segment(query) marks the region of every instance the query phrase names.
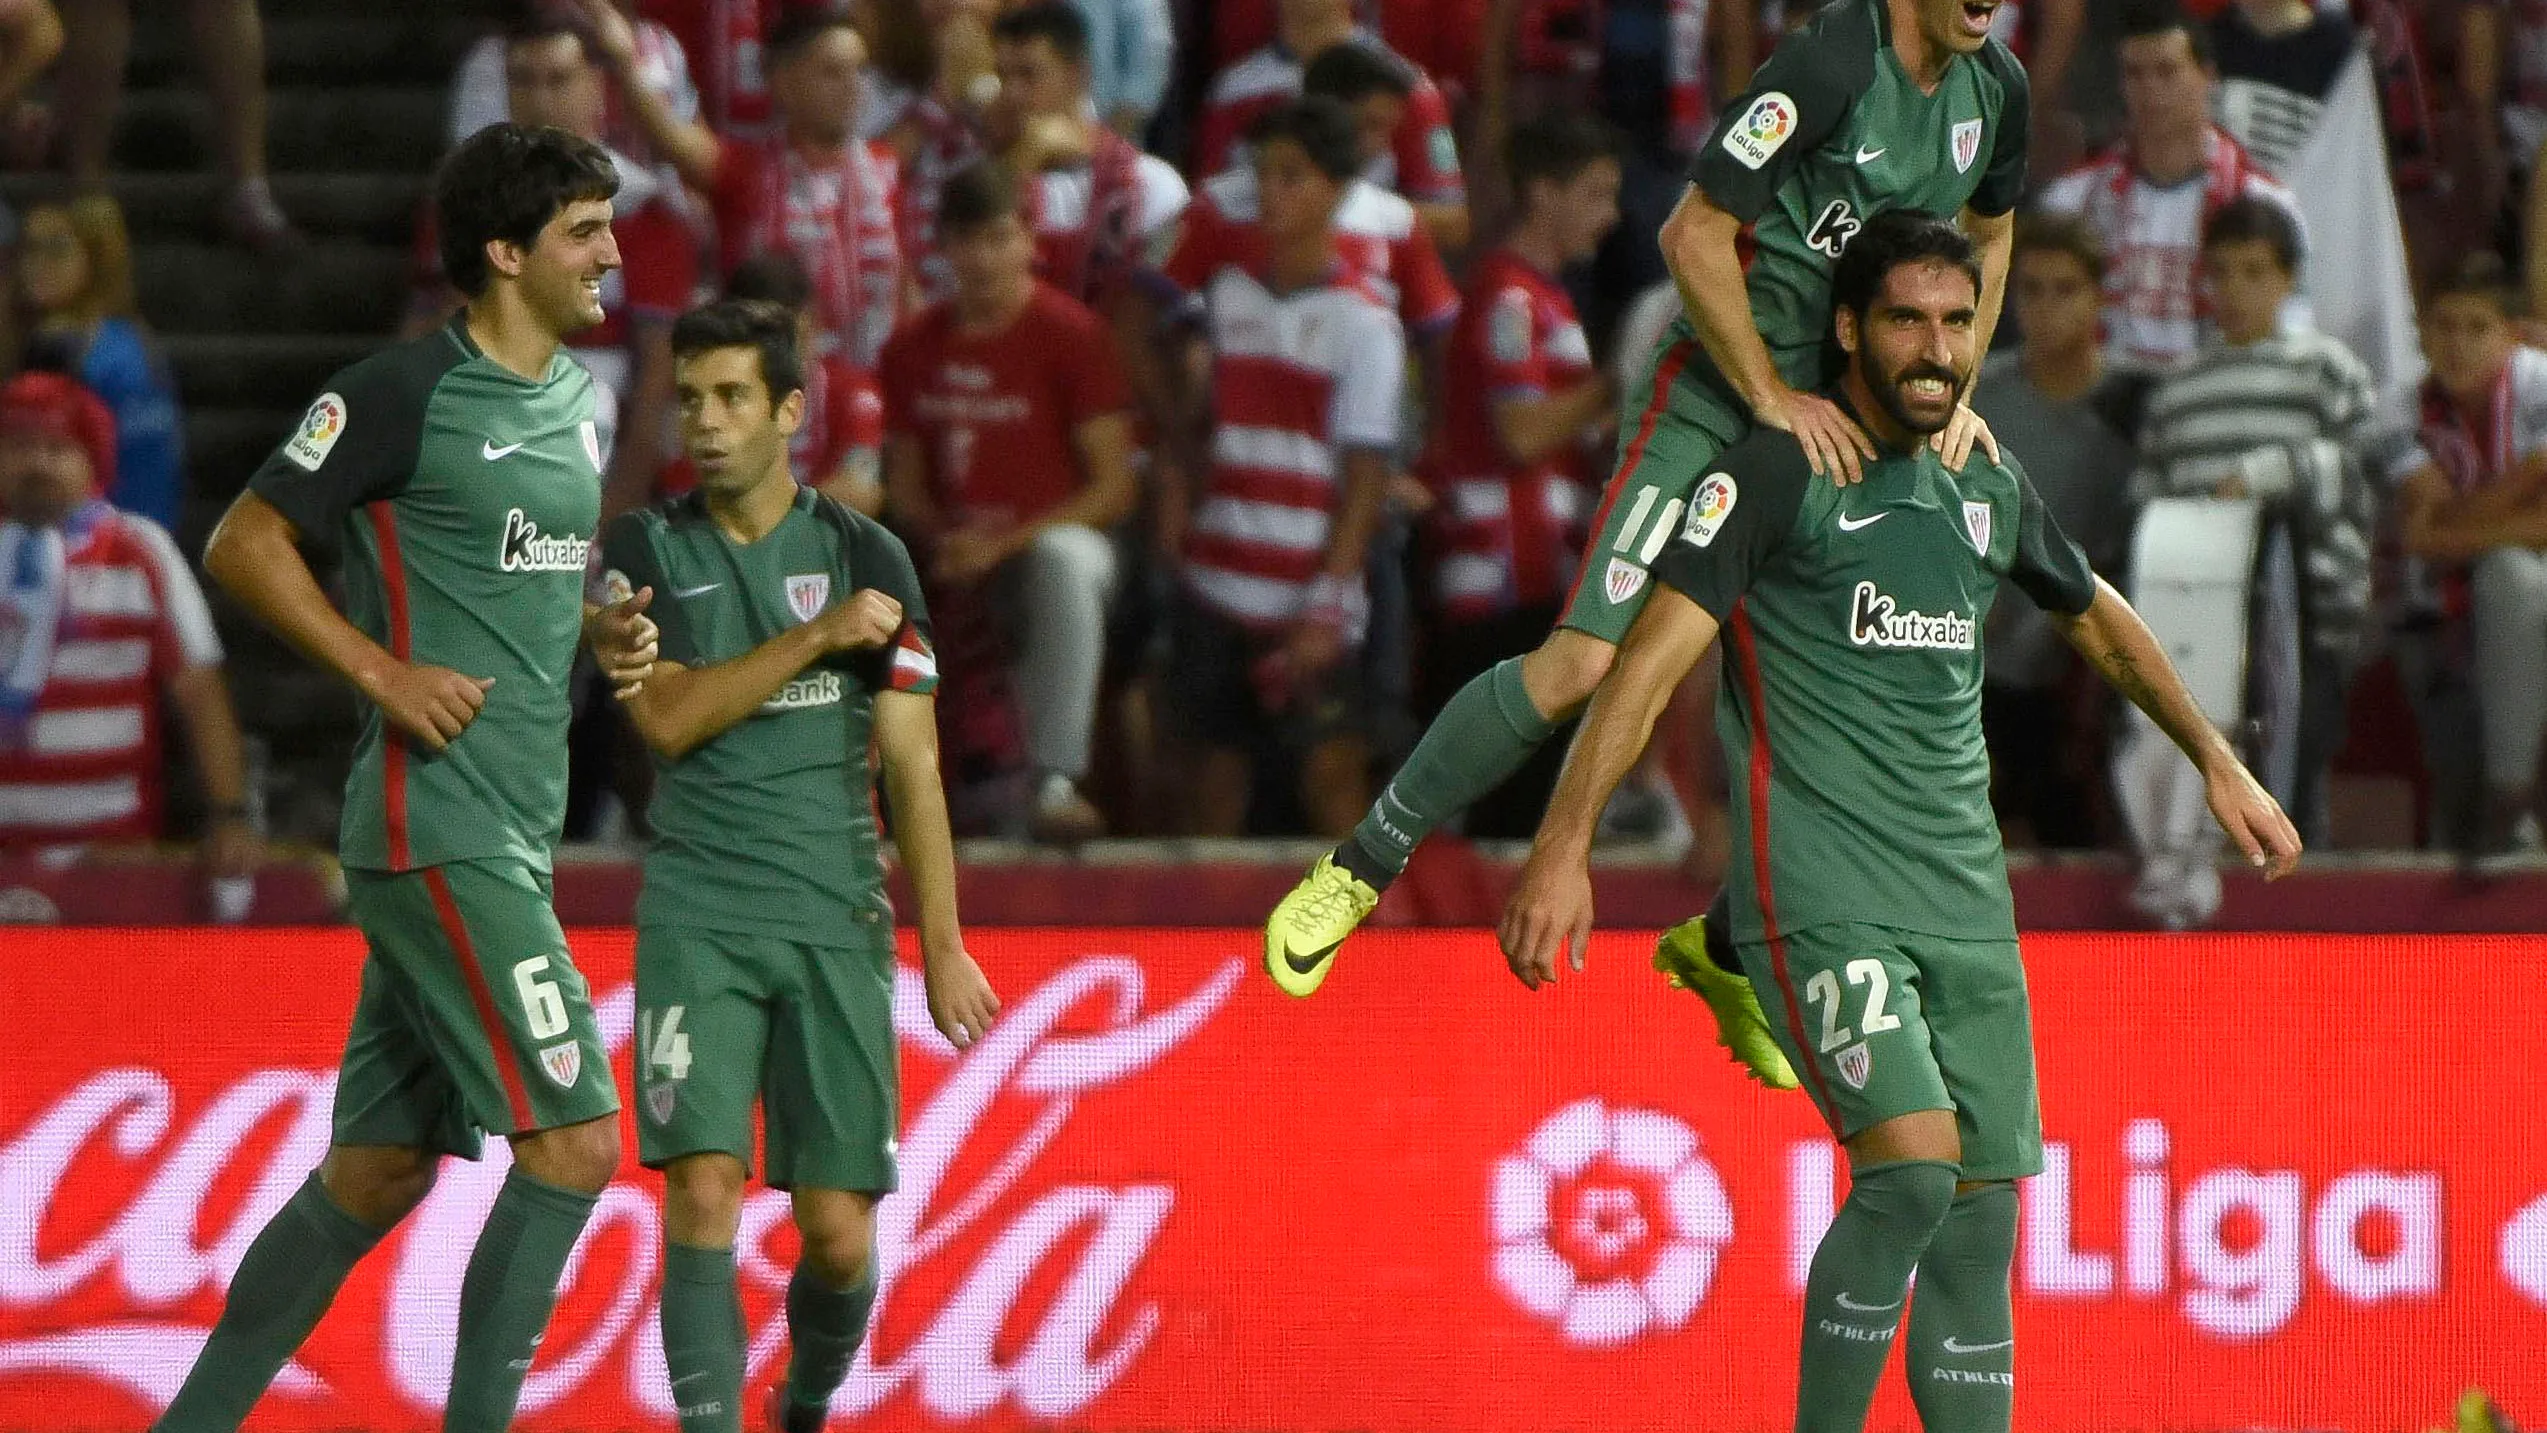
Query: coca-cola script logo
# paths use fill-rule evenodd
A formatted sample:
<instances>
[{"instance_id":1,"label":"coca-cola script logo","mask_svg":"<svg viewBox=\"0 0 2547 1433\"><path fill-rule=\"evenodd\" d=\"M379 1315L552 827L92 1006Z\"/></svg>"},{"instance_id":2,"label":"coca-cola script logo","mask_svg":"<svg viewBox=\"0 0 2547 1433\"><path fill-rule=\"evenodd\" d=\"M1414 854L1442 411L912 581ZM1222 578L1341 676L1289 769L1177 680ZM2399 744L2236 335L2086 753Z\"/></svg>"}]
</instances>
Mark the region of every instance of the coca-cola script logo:
<instances>
[{"instance_id":1,"label":"coca-cola script logo","mask_svg":"<svg viewBox=\"0 0 2547 1433\"><path fill-rule=\"evenodd\" d=\"M1141 1074L1194 1036L1228 1001L1244 963L1226 961L1183 998L1149 1009L1143 967L1127 955L1079 958L1007 1008L993 1033L952 1067L905 1123L899 1192L879 1205L880 1280L875 1328L904 1328L906 1336L863 1348L833 1410L856 1418L905 1393L941 1419L973 1418L1006 1404L1031 1417L1074 1415L1124 1377L1159 1327L1156 1307L1126 1300L1126 1288L1176 1207L1177 1189L1168 1183L1029 1183L1085 1096ZM328 1147L334 1075L299 1069L258 1070L224 1089L179 1133L177 1088L160 1070L130 1065L101 1070L40 1110L0 1152L0 1310L33 1316L111 1278L129 1311L200 1309L204 1292L226 1287L249 1243ZM609 1187L565 1276L565 1298L599 1299L603 1312L548 1348L523 1390L522 1411L532 1414L580 1394L671 1417L654 1296L663 1226L657 1187L651 1181ZM374 1259L394 1261L379 1337L381 1386L417 1413L439 1409L450 1376L450 1325L466 1257L510 1162L498 1141L481 1163L448 1162L433 1192ZM202 1322L126 1314L109 1322L0 1340L0 1378L31 1372L84 1376L164 1407L209 1333ZM119 1167L145 1171L131 1200L92 1237L64 1251L43 1238L59 1189ZM786 1195L762 1190L747 1201L737 1246L745 1284L778 1291L791 1272L767 1257L766 1238L789 1219ZM952 1058L930 1023L919 976L905 969L895 991L894 1026L913 1055ZM632 1034L633 992L623 985L596 1001L604 1041L614 1053ZM952 1290L926 1321L891 1317L898 1287L924 1271L926 1288ZM348 1397L296 1362L274 1384L284 1400ZM751 1336L752 1375L761 1377L784 1340L776 1311ZM208 1191L248 1185L223 1227L203 1228ZM233 1168L252 1131L282 1127L258 1171ZM979 1250L966 1269L948 1261ZM1014 1142L987 1150L976 1137Z\"/></svg>"},{"instance_id":2,"label":"coca-cola script logo","mask_svg":"<svg viewBox=\"0 0 2547 1433\"><path fill-rule=\"evenodd\" d=\"M1591 1346L1623 1345L1650 1331L1682 1328L1712 1286L1720 1250L1734 1237L1730 1203L1718 1172L1699 1152L1698 1134L1679 1118L1647 1109L1610 1109L1598 1098L1584 1098L1551 1114L1516 1152L1497 1161L1491 1176L1492 1268L1498 1283L1517 1306L1555 1323L1569 1343Z\"/></svg>"}]
</instances>

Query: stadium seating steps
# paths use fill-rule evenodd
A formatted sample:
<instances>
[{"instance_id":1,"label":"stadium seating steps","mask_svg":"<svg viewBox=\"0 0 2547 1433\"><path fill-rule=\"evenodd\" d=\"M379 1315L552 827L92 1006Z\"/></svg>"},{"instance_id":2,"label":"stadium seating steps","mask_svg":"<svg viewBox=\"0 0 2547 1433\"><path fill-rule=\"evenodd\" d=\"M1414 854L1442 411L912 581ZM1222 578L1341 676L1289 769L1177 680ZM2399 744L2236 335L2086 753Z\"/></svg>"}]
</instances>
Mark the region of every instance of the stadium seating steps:
<instances>
[{"instance_id":1,"label":"stadium seating steps","mask_svg":"<svg viewBox=\"0 0 2547 1433\"><path fill-rule=\"evenodd\" d=\"M221 241L213 222L223 195L214 167L213 110L191 60L183 7L137 5L129 85L114 137L112 191L126 211L135 242L135 276L143 313L160 335L182 394L193 491L178 535L190 552L331 372L377 348L397 325L409 293L411 237L429 172L442 150L448 84L460 55L501 9L495 0L435 0L429 4L346 4L341 0L264 0L270 162L277 199L310 241L292 253L262 257ZM304 787L319 807L329 804L351 733L350 697L283 653L270 638L222 612L244 723L265 738L287 787ZM58 179L17 174L0 186L14 206L59 189ZM323 829L333 818L316 809L307 816Z\"/></svg>"}]
</instances>

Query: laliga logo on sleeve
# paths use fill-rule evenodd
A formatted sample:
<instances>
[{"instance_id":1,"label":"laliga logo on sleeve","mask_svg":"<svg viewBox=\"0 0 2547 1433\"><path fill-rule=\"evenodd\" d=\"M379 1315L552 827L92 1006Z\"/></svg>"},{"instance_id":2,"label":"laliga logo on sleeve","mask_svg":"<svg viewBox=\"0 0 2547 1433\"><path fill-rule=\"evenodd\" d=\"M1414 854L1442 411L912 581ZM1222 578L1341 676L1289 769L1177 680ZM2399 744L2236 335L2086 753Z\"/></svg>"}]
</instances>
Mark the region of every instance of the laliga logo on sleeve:
<instances>
[{"instance_id":1,"label":"laliga logo on sleeve","mask_svg":"<svg viewBox=\"0 0 2547 1433\"><path fill-rule=\"evenodd\" d=\"M318 470L343 432L348 414L346 401L336 392L325 392L314 401L297 431L284 445L283 454L291 461L309 471Z\"/></svg>"},{"instance_id":2,"label":"laliga logo on sleeve","mask_svg":"<svg viewBox=\"0 0 2547 1433\"><path fill-rule=\"evenodd\" d=\"M1687 1123L1650 1109L1608 1109L1599 1098L1584 1098L1551 1114L1517 1151L1495 1162L1489 1189L1493 1276L1514 1305L1558 1325L1567 1343L1599 1347L1622 1345L1651 1331L1680 1329L1709 1292L1721 1250L1733 1237L1732 1211L1722 1182Z\"/></svg>"},{"instance_id":3,"label":"laliga logo on sleeve","mask_svg":"<svg viewBox=\"0 0 2547 1433\"><path fill-rule=\"evenodd\" d=\"M1722 148L1736 160L1750 170L1760 170L1794 132L1798 119L1798 111L1794 101L1783 92L1771 91L1761 95L1736 119L1726 127Z\"/></svg>"}]
</instances>

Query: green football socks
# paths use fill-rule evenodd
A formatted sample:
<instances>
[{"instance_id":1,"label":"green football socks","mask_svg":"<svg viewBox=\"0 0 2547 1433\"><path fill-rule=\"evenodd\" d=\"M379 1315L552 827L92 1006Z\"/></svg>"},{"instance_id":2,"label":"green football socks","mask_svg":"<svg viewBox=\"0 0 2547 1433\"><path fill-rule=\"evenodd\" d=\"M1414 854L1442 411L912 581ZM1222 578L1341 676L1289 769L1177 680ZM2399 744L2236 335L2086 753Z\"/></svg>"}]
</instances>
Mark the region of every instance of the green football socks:
<instances>
[{"instance_id":1,"label":"green football socks","mask_svg":"<svg viewBox=\"0 0 2547 1433\"><path fill-rule=\"evenodd\" d=\"M1925 1433L2005 1433L2012 1427L2015 1340L2010 1275L2018 1241L2019 1201L2013 1183L1993 1182L1957 1197L1919 1262L1917 1286L1910 1317L1905 1361L1914 1400Z\"/></svg>"},{"instance_id":2,"label":"green football socks","mask_svg":"<svg viewBox=\"0 0 2547 1433\"><path fill-rule=\"evenodd\" d=\"M664 1353L676 1415L683 1433L740 1433L746 1338L733 1251L667 1243L660 1314Z\"/></svg>"},{"instance_id":3,"label":"green football socks","mask_svg":"<svg viewBox=\"0 0 2547 1433\"><path fill-rule=\"evenodd\" d=\"M315 1171L255 1237L238 1266L216 1325L175 1398L153 1426L154 1433L226 1433L237 1428L280 1370L310 1334L355 1264L388 1232L363 1223L333 1202Z\"/></svg>"},{"instance_id":4,"label":"green football socks","mask_svg":"<svg viewBox=\"0 0 2547 1433\"><path fill-rule=\"evenodd\" d=\"M597 1202L596 1197L552 1185L528 1175L517 1165L507 1175L463 1275L451 1388L444 1421L445 1433L502 1433L511 1423L523 1381L552 1312L565 1265Z\"/></svg>"},{"instance_id":5,"label":"green football socks","mask_svg":"<svg viewBox=\"0 0 2547 1433\"><path fill-rule=\"evenodd\" d=\"M1959 1176L1958 1165L1916 1159L1875 1165L1855 1171L1849 1193L1816 1250L1806 1288L1795 1433L1861 1433L1900 1321L1913 1270L1951 1206Z\"/></svg>"},{"instance_id":6,"label":"green football socks","mask_svg":"<svg viewBox=\"0 0 2547 1433\"><path fill-rule=\"evenodd\" d=\"M847 1289L832 1288L799 1264L786 1291L786 1307L792 1346L785 1401L789 1408L791 1426L801 1411L827 1408L830 1398L844 1380L857 1349L865 1336L878 1287L875 1260L870 1256L866 1276Z\"/></svg>"},{"instance_id":7,"label":"green football socks","mask_svg":"<svg viewBox=\"0 0 2547 1433\"><path fill-rule=\"evenodd\" d=\"M1437 826L1462 812L1516 773L1559 725L1538 713L1524 686L1519 657L1501 662L1467 682L1440 711L1408 758L1335 856L1337 863L1381 890L1403 870L1413 851Z\"/></svg>"}]
</instances>

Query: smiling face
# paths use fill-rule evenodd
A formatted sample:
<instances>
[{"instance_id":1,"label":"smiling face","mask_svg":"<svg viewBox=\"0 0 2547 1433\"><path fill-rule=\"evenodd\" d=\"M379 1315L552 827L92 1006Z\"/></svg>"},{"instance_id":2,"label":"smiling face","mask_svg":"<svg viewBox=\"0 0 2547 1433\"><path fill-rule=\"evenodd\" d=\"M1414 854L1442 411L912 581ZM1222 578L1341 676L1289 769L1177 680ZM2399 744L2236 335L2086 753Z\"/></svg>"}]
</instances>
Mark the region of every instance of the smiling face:
<instances>
[{"instance_id":1,"label":"smiling face","mask_svg":"<svg viewBox=\"0 0 2547 1433\"><path fill-rule=\"evenodd\" d=\"M1974 326L1979 295L1969 272L1943 260L1918 260L1893 266L1863 317L1844 309L1838 314L1838 340L1851 357L1851 377L1866 399L1908 434L1922 436L1945 429L1970 381L1976 359Z\"/></svg>"},{"instance_id":2,"label":"smiling face","mask_svg":"<svg viewBox=\"0 0 2547 1433\"><path fill-rule=\"evenodd\" d=\"M613 208L607 199L571 200L543 227L530 250L517 252L520 262L515 277L525 303L550 331L563 337L604 321L600 290L605 277L622 264L611 226Z\"/></svg>"}]
</instances>

